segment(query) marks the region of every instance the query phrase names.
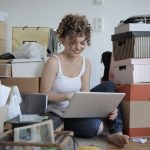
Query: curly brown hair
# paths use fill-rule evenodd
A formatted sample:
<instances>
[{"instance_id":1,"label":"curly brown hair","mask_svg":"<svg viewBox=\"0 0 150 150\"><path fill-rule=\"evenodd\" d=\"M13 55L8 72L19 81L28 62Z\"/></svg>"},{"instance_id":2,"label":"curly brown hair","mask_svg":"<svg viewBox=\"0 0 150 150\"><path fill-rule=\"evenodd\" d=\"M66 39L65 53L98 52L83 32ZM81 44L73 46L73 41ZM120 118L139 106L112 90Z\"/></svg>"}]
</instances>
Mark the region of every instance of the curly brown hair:
<instances>
[{"instance_id":1,"label":"curly brown hair","mask_svg":"<svg viewBox=\"0 0 150 150\"><path fill-rule=\"evenodd\" d=\"M61 39L64 38L69 35L71 37L71 41L74 42L76 37L78 36L82 36L85 35L85 40L87 41L87 45L90 45L91 41L91 30L92 30L91 26L85 16L69 14L69 15L64 16L64 17L60 23L57 30L57 35L60 43L62 42Z\"/></svg>"}]
</instances>

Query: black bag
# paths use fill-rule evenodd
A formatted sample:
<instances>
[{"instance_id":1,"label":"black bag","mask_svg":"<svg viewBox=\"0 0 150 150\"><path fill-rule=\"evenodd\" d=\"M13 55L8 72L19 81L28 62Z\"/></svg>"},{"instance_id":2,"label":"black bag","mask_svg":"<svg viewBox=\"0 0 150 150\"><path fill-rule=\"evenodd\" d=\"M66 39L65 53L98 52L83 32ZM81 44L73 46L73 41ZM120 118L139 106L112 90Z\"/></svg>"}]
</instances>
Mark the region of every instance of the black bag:
<instances>
[{"instance_id":1,"label":"black bag","mask_svg":"<svg viewBox=\"0 0 150 150\"><path fill-rule=\"evenodd\" d=\"M139 23L140 22L149 24L150 22L150 15L143 15L139 16L133 16L129 18L128 18L125 20L120 21L120 23L128 24L129 23Z\"/></svg>"},{"instance_id":2,"label":"black bag","mask_svg":"<svg viewBox=\"0 0 150 150\"><path fill-rule=\"evenodd\" d=\"M0 55L0 59L5 59L9 60L10 59L14 59L15 58L13 54L9 53L5 53L5 54Z\"/></svg>"},{"instance_id":3,"label":"black bag","mask_svg":"<svg viewBox=\"0 0 150 150\"><path fill-rule=\"evenodd\" d=\"M104 65L104 73L102 78L100 79L103 81L108 81L109 79L109 71L110 67L111 59L112 52L108 51L107 51L103 53L102 54L101 61Z\"/></svg>"}]
</instances>

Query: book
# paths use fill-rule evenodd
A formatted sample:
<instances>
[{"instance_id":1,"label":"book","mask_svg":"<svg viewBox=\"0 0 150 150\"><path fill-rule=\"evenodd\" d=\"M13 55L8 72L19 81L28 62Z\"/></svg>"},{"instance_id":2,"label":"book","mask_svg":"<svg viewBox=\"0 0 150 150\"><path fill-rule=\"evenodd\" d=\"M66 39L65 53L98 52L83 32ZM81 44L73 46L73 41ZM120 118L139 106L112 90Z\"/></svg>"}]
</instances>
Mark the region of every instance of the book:
<instances>
[{"instance_id":1,"label":"book","mask_svg":"<svg viewBox=\"0 0 150 150\"><path fill-rule=\"evenodd\" d=\"M16 127L20 127L30 125L37 123L39 123L39 121L35 122L37 121L31 121L31 120L26 122L26 121L24 122L20 121L19 114L18 116L4 122L4 131L10 130L16 128ZM45 115L42 115L43 119L42 121L50 119L53 120L53 124L54 130L58 130L62 128L63 128L63 119L57 116L52 113L45 113Z\"/></svg>"},{"instance_id":2,"label":"book","mask_svg":"<svg viewBox=\"0 0 150 150\"><path fill-rule=\"evenodd\" d=\"M43 118L44 117L37 114L20 114L19 116L20 122L42 122ZM48 118L48 117L47 116L47 118Z\"/></svg>"}]
</instances>

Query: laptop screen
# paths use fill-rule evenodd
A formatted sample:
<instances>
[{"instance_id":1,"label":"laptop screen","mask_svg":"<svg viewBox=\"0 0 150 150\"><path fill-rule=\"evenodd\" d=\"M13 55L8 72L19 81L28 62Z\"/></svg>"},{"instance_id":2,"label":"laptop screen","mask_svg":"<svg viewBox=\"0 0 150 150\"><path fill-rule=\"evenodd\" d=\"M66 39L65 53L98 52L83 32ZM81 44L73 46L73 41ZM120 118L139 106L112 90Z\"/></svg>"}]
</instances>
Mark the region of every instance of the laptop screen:
<instances>
[{"instance_id":1,"label":"laptop screen","mask_svg":"<svg viewBox=\"0 0 150 150\"><path fill-rule=\"evenodd\" d=\"M42 114L40 115L44 114L43 115L47 112L47 110L48 96L44 94L38 93L22 93L21 95L22 99L22 102L20 106L21 108L22 114Z\"/></svg>"}]
</instances>

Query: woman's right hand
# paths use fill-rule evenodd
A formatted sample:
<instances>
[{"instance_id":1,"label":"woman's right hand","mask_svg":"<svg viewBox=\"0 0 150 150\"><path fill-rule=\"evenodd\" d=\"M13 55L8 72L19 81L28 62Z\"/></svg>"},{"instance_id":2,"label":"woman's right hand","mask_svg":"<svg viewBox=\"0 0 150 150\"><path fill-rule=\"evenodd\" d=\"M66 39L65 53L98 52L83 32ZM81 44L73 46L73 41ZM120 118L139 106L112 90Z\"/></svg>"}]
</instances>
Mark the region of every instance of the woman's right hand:
<instances>
[{"instance_id":1,"label":"woman's right hand","mask_svg":"<svg viewBox=\"0 0 150 150\"><path fill-rule=\"evenodd\" d=\"M117 117L118 113L118 109L115 109L114 111L109 114L108 119L113 120Z\"/></svg>"},{"instance_id":2,"label":"woman's right hand","mask_svg":"<svg viewBox=\"0 0 150 150\"><path fill-rule=\"evenodd\" d=\"M67 96L67 100L71 100L74 94L75 93L68 93Z\"/></svg>"}]
</instances>

